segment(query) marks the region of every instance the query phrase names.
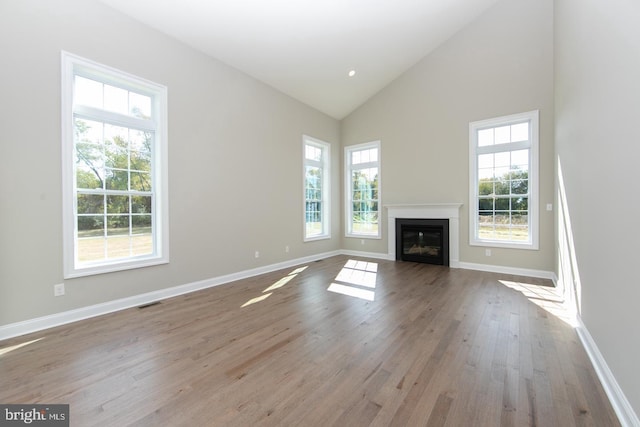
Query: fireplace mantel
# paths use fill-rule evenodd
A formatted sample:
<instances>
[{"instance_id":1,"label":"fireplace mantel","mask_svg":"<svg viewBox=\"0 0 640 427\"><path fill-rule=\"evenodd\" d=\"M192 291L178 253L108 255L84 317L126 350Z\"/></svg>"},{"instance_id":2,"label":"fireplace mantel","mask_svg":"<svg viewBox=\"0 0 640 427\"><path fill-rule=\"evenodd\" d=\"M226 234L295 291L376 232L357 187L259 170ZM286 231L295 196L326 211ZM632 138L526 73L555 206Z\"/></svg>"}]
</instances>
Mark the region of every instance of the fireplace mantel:
<instances>
[{"instance_id":1,"label":"fireplace mantel","mask_svg":"<svg viewBox=\"0 0 640 427\"><path fill-rule=\"evenodd\" d=\"M395 260L396 256L396 239L395 222L396 218L435 219L449 219L449 236L450 252L449 257L450 267L459 268L459 213L462 203L431 203L429 204L395 204L383 205L387 209L388 227L387 225L388 254L388 258Z\"/></svg>"}]
</instances>

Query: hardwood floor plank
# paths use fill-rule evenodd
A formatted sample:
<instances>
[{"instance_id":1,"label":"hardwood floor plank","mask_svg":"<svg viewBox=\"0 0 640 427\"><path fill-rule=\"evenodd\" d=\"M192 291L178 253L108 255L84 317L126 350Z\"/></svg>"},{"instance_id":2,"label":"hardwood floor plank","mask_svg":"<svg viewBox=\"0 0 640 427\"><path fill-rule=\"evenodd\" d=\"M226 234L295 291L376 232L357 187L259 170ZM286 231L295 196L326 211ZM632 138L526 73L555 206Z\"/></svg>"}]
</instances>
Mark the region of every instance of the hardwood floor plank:
<instances>
[{"instance_id":1,"label":"hardwood floor plank","mask_svg":"<svg viewBox=\"0 0 640 427\"><path fill-rule=\"evenodd\" d=\"M561 319L550 281L422 264L338 256L169 299L143 309L135 308L0 342L0 403L69 403L73 425L92 426L222 425L229 426L387 426L391 425L442 426L618 426L618 421L573 328ZM332 283L374 293L372 301L328 291ZM375 287L361 279L375 277Z\"/></svg>"}]
</instances>

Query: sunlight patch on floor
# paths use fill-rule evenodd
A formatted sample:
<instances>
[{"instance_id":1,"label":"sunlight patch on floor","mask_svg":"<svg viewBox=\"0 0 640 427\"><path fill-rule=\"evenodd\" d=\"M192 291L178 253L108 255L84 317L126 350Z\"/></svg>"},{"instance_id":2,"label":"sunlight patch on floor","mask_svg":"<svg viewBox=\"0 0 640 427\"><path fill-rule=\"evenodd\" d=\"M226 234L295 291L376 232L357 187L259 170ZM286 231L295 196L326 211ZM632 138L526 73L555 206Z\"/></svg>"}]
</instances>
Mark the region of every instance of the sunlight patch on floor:
<instances>
[{"instance_id":1,"label":"sunlight patch on floor","mask_svg":"<svg viewBox=\"0 0 640 427\"><path fill-rule=\"evenodd\" d=\"M369 301L374 301L375 297L375 292L369 289L375 289L377 277L378 264L374 262L352 260L348 260L334 280L341 283L331 283L327 290L333 292L362 299Z\"/></svg>"},{"instance_id":2,"label":"sunlight patch on floor","mask_svg":"<svg viewBox=\"0 0 640 427\"><path fill-rule=\"evenodd\" d=\"M264 295L253 298L244 303L241 308L266 300L273 292L273 291L283 287L293 279L300 273L309 267L307 266L302 266L294 270L275 282L271 285L263 290L262 292Z\"/></svg>"},{"instance_id":3,"label":"sunlight patch on floor","mask_svg":"<svg viewBox=\"0 0 640 427\"><path fill-rule=\"evenodd\" d=\"M242 308L265 300L272 295L272 293L268 293L251 299L244 303L241 307Z\"/></svg>"},{"instance_id":4,"label":"sunlight patch on floor","mask_svg":"<svg viewBox=\"0 0 640 427\"><path fill-rule=\"evenodd\" d=\"M536 285L527 283L503 280L499 280L500 283L522 294L531 302L574 328L578 326L577 320L575 314L566 307L565 301L559 289L553 287Z\"/></svg>"},{"instance_id":5,"label":"sunlight patch on floor","mask_svg":"<svg viewBox=\"0 0 640 427\"><path fill-rule=\"evenodd\" d=\"M15 345L6 347L4 348L0 348L0 356L2 356L11 352L29 345L44 339L46 337L41 338L29 341Z\"/></svg>"}]
</instances>

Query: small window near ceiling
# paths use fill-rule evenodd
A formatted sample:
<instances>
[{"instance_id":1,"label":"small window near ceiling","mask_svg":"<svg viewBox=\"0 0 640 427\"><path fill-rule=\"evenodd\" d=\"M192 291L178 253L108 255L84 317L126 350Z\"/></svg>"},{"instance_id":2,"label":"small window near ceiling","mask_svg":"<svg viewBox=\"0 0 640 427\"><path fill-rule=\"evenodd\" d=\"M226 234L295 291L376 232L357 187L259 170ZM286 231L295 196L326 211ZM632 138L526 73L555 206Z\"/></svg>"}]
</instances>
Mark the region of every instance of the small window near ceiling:
<instances>
[{"instance_id":1,"label":"small window near ceiling","mask_svg":"<svg viewBox=\"0 0 640 427\"><path fill-rule=\"evenodd\" d=\"M531 249L538 249L538 111L524 113L470 123L470 245Z\"/></svg>"},{"instance_id":2,"label":"small window near ceiling","mask_svg":"<svg viewBox=\"0 0 640 427\"><path fill-rule=\"evenodd\" d=\"M303 139L303 178L304 200L304 241L324 239L330 238L330 144L305 135Z\"/></svg>"}]
</instances>

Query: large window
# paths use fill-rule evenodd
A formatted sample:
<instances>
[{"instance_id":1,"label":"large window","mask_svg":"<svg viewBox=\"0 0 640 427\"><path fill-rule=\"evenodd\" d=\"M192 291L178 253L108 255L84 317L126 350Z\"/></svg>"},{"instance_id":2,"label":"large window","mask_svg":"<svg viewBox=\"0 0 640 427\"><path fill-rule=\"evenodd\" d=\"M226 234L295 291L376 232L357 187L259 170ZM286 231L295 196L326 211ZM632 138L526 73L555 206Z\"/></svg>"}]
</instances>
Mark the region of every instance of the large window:
<instances>
[{"instance_id":1,"label":"large window","mask_svg":"<svg viewBox=\"0 0 640 427\"><path fill-rule=\"evenodd\" d=\"M380 141L345 147L346 215L346 236L351 237L360 237L381 238L380 215L380 190L381 186L380 175Z\"/></svg>"},{"instance_id":2,"label":"large window","mask_svg":"<svg viewBox=\"0 0 640 427\"><path fill-rule=\"evenodd\" d=\"M64 231L65 277L75 277L168 262L167 193L166 88L108 67L62 52L62 137L64 196Z\"/></svg>"},{"instance_id":3,"label":"large window","mask_svg":"<svg viewBox=\"0 0 640 427\"><path fill-rule=\"evenodd\" d=\"M470 123L470 244L475 245L533 249L538 249L537 225L538 221L538 111L525 113Z\"/></svg>"},{"instance_id":4,"label":"large window","mask_svg":"<svg viewBox=\"0 0 640 427\"><path fill-rule=\"evenodd\" d=\"M303 151L304 179L303 183L304 193L304 241L330 238L330 168L330 145L322 141L303 135Z\"/></svg>"}]
</instances>

